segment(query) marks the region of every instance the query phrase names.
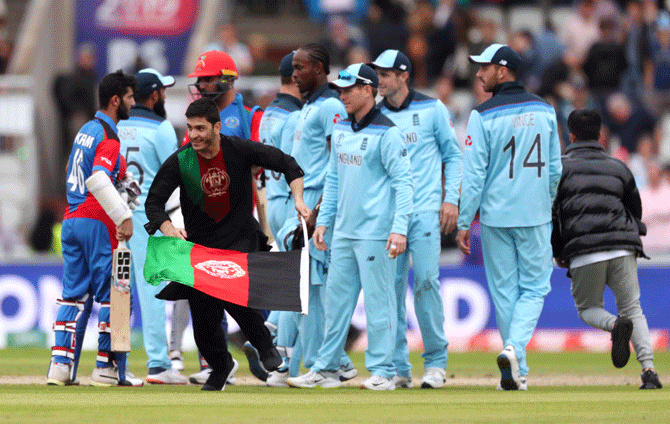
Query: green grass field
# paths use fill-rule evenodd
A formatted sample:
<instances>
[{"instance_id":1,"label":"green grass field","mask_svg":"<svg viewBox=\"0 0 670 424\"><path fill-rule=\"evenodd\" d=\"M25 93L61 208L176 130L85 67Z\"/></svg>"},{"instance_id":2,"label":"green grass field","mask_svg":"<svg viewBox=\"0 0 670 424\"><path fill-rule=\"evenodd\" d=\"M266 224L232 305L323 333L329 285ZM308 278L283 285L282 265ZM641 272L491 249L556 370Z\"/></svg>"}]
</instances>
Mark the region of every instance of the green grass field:
<instances>
[{"instance_id":1,"label":"green grass field","mask_svg":"<svg viewBox=\"0 0 670 424\"><path fill-rule=\"evenodd\" d=\"M451 385L439 390L408 389L391 392L369 392L353 387L325 390L272 389L260 386L227 386L225 392L199 392L199 386L149 386L138 388L55 387L42 384L0 384L0 423L207 423L228 422L251 423L386 423L391 422L426 423L457 422L487 422L504 423L516 421L546 423L670 422L670 352L657 353L655 363L662 380L669 386L661 390L639 391L639 367L633 356L625 368L618 370L612 367L608 354L578 353L530 353L529 357L531 369L528 392L497 392L492 385L477 383L483 379L498 378L494 353L451 353L447 374L449 379L472 379L473 384ZM0 377L44 376L51 352L41 349L0 349ZM133 353L130 368L139 376L145 376L143 353ZM80 376L91 376L94 352L84 352ZM352 358L363 377L367 377L362 354L353 353ZM249 375L246 360L238 351L234 353L241 365L237 376ZM196 372L197 357L193 353L186 356L187 373ZM568 375L568 382L557 385L545 385L541 382ZM590 379L616 382L624 380L629 382L619 385L591 385ZM412 354L417 376L423 372L420 355ZM575 378L575 385L570 385L569 378ZM533 386L534 379L540 383Z\"/></svg>"}]
</instances>

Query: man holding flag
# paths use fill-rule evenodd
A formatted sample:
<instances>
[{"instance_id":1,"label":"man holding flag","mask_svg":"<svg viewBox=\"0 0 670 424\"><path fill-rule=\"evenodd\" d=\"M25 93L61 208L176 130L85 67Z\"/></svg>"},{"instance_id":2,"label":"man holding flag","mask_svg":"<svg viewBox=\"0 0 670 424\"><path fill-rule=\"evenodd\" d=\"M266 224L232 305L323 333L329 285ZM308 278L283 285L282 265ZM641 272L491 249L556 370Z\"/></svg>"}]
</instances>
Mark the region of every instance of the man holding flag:
<instances>
[{"instance_id":1,"label":"man holding flag","mask_svg":"<svg viewBox=\"0 0 670 424\"><path fill-rule=\"evenodd\" d=\"M221 123L216 104L211 99L203 98L191 103L186 112L189 142L166 160L159 170L150 189L145 206L148 222L145 226L150 235L159 230L166 236L188 241L210 248L241 252L254 252L267 249L267 241L252 213L253 192L250 182L250 172L260 167L284 173L294 198L295 207L301 216L306 217L311 213L303 201L303 172L292 157L271 146L220 134ZM218 299L182 284L171 283L159 295L169 300L188 298L191 310L195 340L199 350L212 368L212 373L201 390L223 390L228 376L236 371L238 365L228 351L221 323L225 310L237 321L245 335L259 352L262 364L270 372L282 365L282 360L273 344L261 313L255 309ZM186 229L175 229L165 211L165 203L176 187L180 187L180 199ZM225 261L224 278L236 278L251 272L240 267L233 254L232 261ZM151 241L144 273L148 282L153 278L149 272L151 249ZM232 286L234 282L223 281Z\"/></svg>"}]
</instances>

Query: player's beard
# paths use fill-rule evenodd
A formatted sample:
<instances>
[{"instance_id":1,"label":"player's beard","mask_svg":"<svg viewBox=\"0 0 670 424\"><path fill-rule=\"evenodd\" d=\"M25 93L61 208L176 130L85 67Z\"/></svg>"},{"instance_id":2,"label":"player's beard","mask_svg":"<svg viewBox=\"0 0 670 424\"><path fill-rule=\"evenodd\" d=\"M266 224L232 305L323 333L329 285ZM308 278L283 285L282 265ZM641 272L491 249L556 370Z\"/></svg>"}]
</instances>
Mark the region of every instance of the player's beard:
<instances>
[{"instance_id":1,"label":"player's beard","mask_svg":"<svg viewBox=\"0 0 670 424\"><path fill-rule=\"evenodd\" d=\"M125 120L129 119L129 107L126 106L124 102L123 103L122 101L117 110L117 116L119 120Z\"/></svg>"},{"instance_id":2,"label":"player's beard","mask_svg":"<svg viewBox=\"0 0 670 424\"><path fill-rule=\"evenodd\" d=\"M165 104L165 100L163 99L159 99L157 103L155 104L153 109L154 113L155 113L162 118L166 119L167 114L166 111Z\"/></svg>"}]
</instances>

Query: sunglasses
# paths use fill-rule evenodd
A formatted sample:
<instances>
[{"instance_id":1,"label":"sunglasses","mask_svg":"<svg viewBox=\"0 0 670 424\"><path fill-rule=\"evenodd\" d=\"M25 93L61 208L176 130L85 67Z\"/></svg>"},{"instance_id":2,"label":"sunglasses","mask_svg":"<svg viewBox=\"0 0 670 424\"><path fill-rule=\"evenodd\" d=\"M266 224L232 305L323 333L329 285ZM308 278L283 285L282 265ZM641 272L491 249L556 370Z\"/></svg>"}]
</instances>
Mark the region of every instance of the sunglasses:
<instances>
[{"instance_id":1,"label":"sunglasses","mask_svg":"<svg viewBox=\"0 0 670 424\"><path fill-rule=\"evenodd\" d=\"M345 81L359 81L365 84L373 85L373 81L369 79L359 76L355 76L346 70L343 70L338 73L338 78Z\"/></svg>"}]
</instances>

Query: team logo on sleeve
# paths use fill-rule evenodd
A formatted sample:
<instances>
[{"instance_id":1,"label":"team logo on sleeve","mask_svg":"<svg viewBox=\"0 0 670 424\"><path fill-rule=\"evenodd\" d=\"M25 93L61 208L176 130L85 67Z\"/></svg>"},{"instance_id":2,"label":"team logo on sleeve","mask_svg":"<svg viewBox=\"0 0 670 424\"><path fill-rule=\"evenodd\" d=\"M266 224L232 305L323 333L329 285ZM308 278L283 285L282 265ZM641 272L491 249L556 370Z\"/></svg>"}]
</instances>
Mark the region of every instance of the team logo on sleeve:
<instances>
[{"instance_id":1,"label":"team logo on sleeve","mask_svg":"<svg viewBox=\"0 0 670 424\"><path fill-rule=\"evenodd\" d=\"M467 146L471 146L473 142L472 139L470 135L468 135L464 143L466 147Z\"/></svg>"},{"instance_id":2,"label":"team logo on sleeve","mask_svg":"<svg viewBox=\"0 0 670 424\"><path fill-rule=\"evenodd\" d=\"M226 118L224 122L227 128L233 129L238 127L240 123L238 118L232 116L227 118Z\"/></svg>"},{"instance_id":3,"label":"team logo on sleeve","mask_svg":"<svg viewBox=\"0 0 670 424\"><path fill-rule=\"evenodd\" d=\"M204 193L210 197L214 197L223 195L226 193L230 183L230 178L226 172L218 168L211 168L201 177L201 185Z\"/></svg>"},{"instance_id":4,"label":"team logo on sleeve","mask_svg":"<svg viewBox=\"0 0 670 424\"><path fill-rule=\"evenodd\" d=\"M334 124L338 123L341 119L341 118L340 114L335 114L333 120L333 122Z\"/></svg>"},{"instance_id":5,"label":"team logo on sleeve","mask_svg":"<svg viewBox=\"0 0 670 424\"><path fill-rule=\"evenodd\" d=\"M211 260L199 263L194 267L212 276L224 279L232 279L242 277L246 275L246 273L240 265L233 261L224 261Z\"/></svg>"},{"instance_id":6,"label":"team logo on sleeve","mask_svg":"<svg viewBox=\"0 0 670 424\"><path fill-rule=\"evenodd\" d=\"M404 157L408 155L408 151L405 147L401 153L401 157Z\"/></svg>"}]
</instances>

